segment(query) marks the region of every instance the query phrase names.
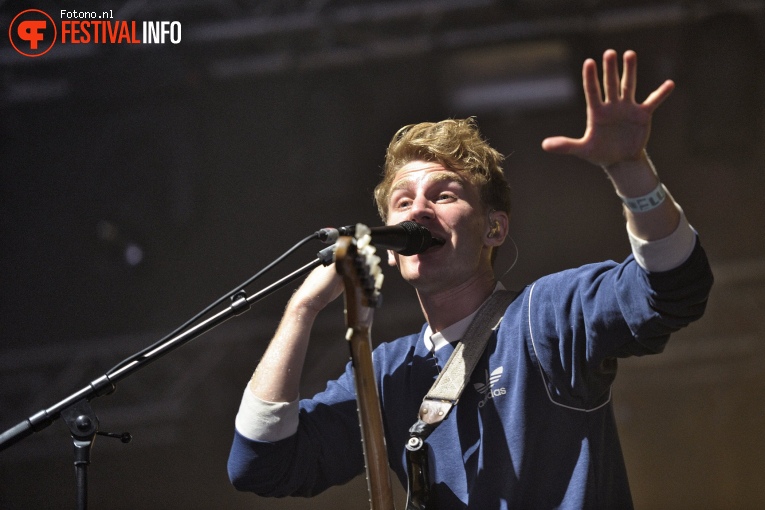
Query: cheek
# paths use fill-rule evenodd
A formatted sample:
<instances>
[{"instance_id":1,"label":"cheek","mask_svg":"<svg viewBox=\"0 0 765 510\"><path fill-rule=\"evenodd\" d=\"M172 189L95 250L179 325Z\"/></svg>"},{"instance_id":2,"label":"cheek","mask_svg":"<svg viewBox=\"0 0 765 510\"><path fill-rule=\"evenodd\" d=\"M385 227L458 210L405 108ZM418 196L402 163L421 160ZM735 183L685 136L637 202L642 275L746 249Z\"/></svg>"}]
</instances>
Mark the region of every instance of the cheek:
<instances>
[{"instance_id":1,"label":"cheek","mask_svg":"<svg viewBox=\"0 0 765 510\"><path fill-rule=\"evenodd\" d=\"M402 222L405 218L399 213L389 211L386 217L385 224L388 225L395 225Z\"/></svg>"},{"instance_id":2,"label":"cheek","mask_svg":"<svg viewBox=\"0 0 765 510\"><path fill-rule=\"evenodd\" d=\"M453 230L460 234L469 238L483 239L485 225L482 217L474 211L466 211L455 218L451 226Z\"/></svg>"}]
</instances>

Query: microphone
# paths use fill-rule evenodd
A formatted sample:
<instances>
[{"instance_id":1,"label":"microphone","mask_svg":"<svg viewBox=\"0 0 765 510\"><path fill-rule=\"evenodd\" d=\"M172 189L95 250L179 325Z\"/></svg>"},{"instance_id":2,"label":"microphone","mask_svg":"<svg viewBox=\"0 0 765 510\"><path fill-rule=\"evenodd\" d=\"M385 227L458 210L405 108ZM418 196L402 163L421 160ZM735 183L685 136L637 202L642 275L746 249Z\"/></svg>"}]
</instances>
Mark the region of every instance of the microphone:
<instances>
[{"instance_id":1,"label":"microphone","mask_svg":"<svg viewBox=\"0 0 765 510\"><path fill-rule=\"evenodd\" d=\"M413 221L405 221L396 225L374 227L370 227L372 243L379 248L389 249L406 256L422 253L431 247L445 244L445 240L433 237L430 231L424 226ZM334 243L339 236L353 236L355 232L355 226L346 226L335 229L328 228L318 231L318 236L321 241L327 243Z\"/></svg>"}]
</instances>

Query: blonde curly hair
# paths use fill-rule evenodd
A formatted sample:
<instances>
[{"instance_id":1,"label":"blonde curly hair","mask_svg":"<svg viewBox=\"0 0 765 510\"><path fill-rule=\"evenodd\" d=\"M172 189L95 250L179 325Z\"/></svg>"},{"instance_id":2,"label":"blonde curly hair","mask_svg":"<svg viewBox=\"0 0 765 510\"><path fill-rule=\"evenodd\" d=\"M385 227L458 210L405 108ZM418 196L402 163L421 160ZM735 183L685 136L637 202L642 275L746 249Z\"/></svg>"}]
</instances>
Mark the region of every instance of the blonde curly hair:
<instances>
[{"instance_id":1,"label":"blonde curly hair","mask_svg":"<svg viewBox=\"0 0 765 510\"><path fill-rule=\"evenodd\" d=\"M386 222L392 183L398 170L411 161L436 161L451 170L462 174L479 189L481 200L489 209L506 212L509 217L511 210L510 190L501 166L504 157L483 139L478 129L475 119L471 117L466 119L449 119L434 123L428 122L404 126L394 135L387 149L383 171L383 178L374 191L374 198L381 218Z\"/></svg>"}]
</instances>

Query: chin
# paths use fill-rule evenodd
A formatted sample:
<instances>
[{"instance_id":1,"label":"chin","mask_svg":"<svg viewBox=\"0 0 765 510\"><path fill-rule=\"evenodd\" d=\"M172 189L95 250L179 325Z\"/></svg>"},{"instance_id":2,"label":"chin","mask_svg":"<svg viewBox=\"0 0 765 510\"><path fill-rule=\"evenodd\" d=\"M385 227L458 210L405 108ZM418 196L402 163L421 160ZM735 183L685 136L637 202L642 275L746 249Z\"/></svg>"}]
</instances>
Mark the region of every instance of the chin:
<instances>
[{"instance_id":1,"label":"chin","mask_svg":"<svg viewBox=\"0 0 765 510\"><path fill-rule=\"evenodd\" d=\"M401 273L405 281L417 289L423 289L431 286L435 283L437 283L443 278L443 274L437 270L429 271L427 270L423 271L419 268L415 270L403 271Z\"/></svg>"}]
</instances>

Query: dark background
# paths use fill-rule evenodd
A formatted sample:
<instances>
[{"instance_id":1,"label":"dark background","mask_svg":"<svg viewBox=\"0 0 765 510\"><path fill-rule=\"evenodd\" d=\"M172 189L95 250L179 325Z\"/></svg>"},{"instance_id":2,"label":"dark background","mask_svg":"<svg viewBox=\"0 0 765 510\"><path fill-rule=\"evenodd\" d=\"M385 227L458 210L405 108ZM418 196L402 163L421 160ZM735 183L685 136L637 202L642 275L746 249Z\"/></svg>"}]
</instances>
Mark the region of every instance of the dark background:
<instances>
[{"instance_id":1,"label":"dark background","mask_svg":"<svg viewBox=\"0 0 765 510\"><path fill-rule=\"evenodd\" d=\"M0 1L0 269L0 432L65 398L129 355L159 339L318 228L360 222L380 224L371 200L389 138L402 124L475 114L486 137L504 154L514 198L511 244L499 253L498 273L517 263L502 281L516 289L546 273L606 258L623 259L629 252L619 203L602 171L579 161L543 153L540 140L552 135L580 136L585 126L580 64L610 48L639 52L639 99L670 77L678 88L656 115L649 150L666 184L701 235L718 279L704 319L676 335L663 356L623 361L615 392L615 407L638 509L740 509L765 507L765 386L761 374L765 355L765 174L764 1L534 0L337 1L28 2ZM367 507L364 478L312 500L270 500L235 492L228 483L225 466L239 399L290 294L289 287L253 306L251 310L120 382L114 395L92 401L103 431L132 433L131 444L101 437L95 443L90 470L90 504L94 509L353 508ZM41 58L17 55L5 38L11 18L26 8L42 9L58 20L59 9L114 10L116 19L182 22L182 42L177 45L58 45ZM64 423L60 421L0 453L0 509L75 508L72 444ZM341 303L336 303L319 320L304 377L304 396L319 390L347 361ZM374 341L388 341L420 327L422 319L414 294L386 267L385 303L375 316ZM252 291L313 259L321 244L303 248Z\"/></svg>"}]
</instances>

